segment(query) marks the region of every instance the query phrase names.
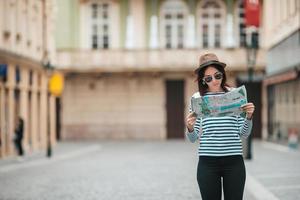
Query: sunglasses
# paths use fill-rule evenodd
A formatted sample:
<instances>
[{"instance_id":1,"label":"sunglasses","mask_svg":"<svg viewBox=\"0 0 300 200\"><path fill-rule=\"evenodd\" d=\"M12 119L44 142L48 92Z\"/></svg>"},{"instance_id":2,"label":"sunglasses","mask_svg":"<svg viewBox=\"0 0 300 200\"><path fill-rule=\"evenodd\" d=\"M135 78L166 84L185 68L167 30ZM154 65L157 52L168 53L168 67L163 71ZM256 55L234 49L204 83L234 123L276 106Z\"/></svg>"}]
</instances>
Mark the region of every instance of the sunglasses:
<instances>
[{"instance_id":1,"label":"sunglasses","mask_svg":"<svg viewBox=\"0 0 300 200\"><path fill-rule=\"evenodd\" d=\"M213 76L216 81L217 80L219 80L223 78L223 73L219 72L216 72L212 77L210 74L209 76L205 76L202 80L207 83L211 82L213 80Z\"/></svg>"}]
</instances>

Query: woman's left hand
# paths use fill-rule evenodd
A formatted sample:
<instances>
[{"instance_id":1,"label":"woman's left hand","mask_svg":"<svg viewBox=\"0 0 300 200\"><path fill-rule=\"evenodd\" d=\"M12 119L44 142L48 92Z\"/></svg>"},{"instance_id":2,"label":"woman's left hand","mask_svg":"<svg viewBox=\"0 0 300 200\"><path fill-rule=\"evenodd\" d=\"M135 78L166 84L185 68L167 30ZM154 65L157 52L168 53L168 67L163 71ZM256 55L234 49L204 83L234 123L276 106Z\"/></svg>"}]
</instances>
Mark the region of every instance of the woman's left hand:
<instances>
[{"instance_id":1,"label":"woman's left hand","mask_svg":"<svg viewBox=\"0 0 300 200\"><path fill-rule=\"evenodd\" d=\"M249 102L250 103L247 103L241 106L242 110L247 113L246 114L247 119L252 119L253 113L255 109L255 107L253 103Z\"/></svg>"}]
</instances>

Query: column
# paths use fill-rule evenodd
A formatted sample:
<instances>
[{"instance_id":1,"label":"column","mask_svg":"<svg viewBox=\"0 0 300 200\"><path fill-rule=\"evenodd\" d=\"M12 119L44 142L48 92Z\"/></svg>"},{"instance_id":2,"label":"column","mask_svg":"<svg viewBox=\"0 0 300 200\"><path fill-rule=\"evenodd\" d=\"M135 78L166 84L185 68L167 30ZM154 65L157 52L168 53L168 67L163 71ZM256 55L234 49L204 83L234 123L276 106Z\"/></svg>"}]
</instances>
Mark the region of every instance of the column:
<instances>
[{"instance_id":1,"label":"column","mask_svg":"<svg viewBox=\"0 0 300 200\"><path fill-rule=\"evenodd\" d=\"M20 68L21 77L20 88L20 115L24 121L24 134L23 139L24 149L28 149L28 140L29 126L30 126L28 118L28 99L29 81L29 70L23 66L23 67Z\"/></svg>"},{"instance_id":2,"label":"column","mask_svg":"<svg viewBox=\"0 0 300 200\"><path fill-rule=\"evenodd\" d=\"M158 1L156 0L151 0L151 10L150 27L150 41L149 45L151 49L155 49L158 48L158 22L157 11L157 7Z\"/></svg>"},{"instance_id":3,"label":"column","mask_svg":"<svg viewBox=\"0 0 300 200\"><path fill-rule=\"evenodd\" d=\"M15 126L15 103L14 98L15 80L15 66L12 64L8 64L8 78L7 82L8 94L8 120L7 135L6 139L7 145L7 153L8 155L12 155L14 151L14 146L13 141Z\"/></svg>"},{"instance_id":4,"label":"column","mask_svg":"<svg viewBox=\"0 0 300 200\"><path fill-rule=\"evenodd\" d=\"M267 86L263 81L262 90L262 139L265 140L268 138L268 105Z\"/></svg>"},{"instance_id":5,"label":"column","mask_svg":"<svg viewBox=\"0 0 300 200\"><path fill-rule=\"evenodd\" d=\"M134 44L134 48L137 48L142 49L146 48L145 40L146 32L145 9L145 0L131 0L130 7L130 11L133 21L133 32Z\"/></svg>"},{"instance_id":6,"label":"column","mask_svg":"<svg viewBox=\"0 0 300 200\"><path fill-rule=\"evenodd\" d=\"M40 96L40 118L40 130L39 130L41 138L41 143L40 145L41 149L45 149L47 146L47 117L48 113L47 106L48 105L47 98L47 84L48 82L46 73L43 73L41 77L41 84L40 89L41 87Z\"/></svg>"},{"instance_id":7,"label":"column","mask_svg":"<svg viewBox=\"0 0 300 200\"><path fill-rule=\"evenodd\" d=\"M133 49L134 47L134 30L133 30L134 28L132 12L132 8L131 7L132 2L133 1L129 0L127 2L127 11L128 11L126 19L126 35L125 48L129 49Z\"/></svg>"},{"instance_id":8,"label":"column","mask_svg":"<svg viewBox=\"0 0 300 200\"><path fill-rule=\"evenodd\" d=\"M31 101L31 134L32 150L36 150L38 148L37 139L37 118L37 97L38 99L37 95L38 87L37 83L38 79L38 75L36 71L33 71L32 76L32 84Z\"/></svg>"},{"instance_id":9,"label":"column","mask_svg":"<svg viewBox=\"0 0 300 200\"><path fill-rule=\"evenodd\" d=\"M233 1L231 0L226 0L227 10L227 15L226 17L227 21L226 26L226 33L227 37L226 40L226 44L225 44L227 48L232 48L236 45L235 44L233 33Z\"/></svg>"},{"instance_id":10,"label":"column","mask_svg":"<svg viewBox=\"0 0 300 200\"><path fill-rule=\"evenodd\" d=\"M56 109L56 105L55 98L53 95L50 95L49 100L49 105L50 119L49 119L50 121L49 126L50 124L49 130L50 128L50 139L52 147L55 145L56 141L56 111L55 113Z\"/></svg>"},{"instance_id":11,"label":"column","mask_svg":"<svg viewBox=\"0 0 300 200\"><path fill-rule=\"evenodd\" d=\"M1 153L1 157L3 157L5 154L5 145L6 147L5 134L6 130L5 127L6 123L5 118L5 102L4 104L5 98L5 89L4 84L0 82L0 114L0 130L1 136L0 134L1 140L1 150L0 148Z\"/></svg>"},{"instance_id":12,"label":"column","mask_svg":"<svg viewBox=\"0 0 300 200\"><path fill-rule=\"evenodd\" d=\"M0 20L0 33L4 34L3 33L3 27L4 29L3 24L4 18L1 17ZM3 3L4 5L4 1L0 1L0 12L2 15L2 17L4 13L5 14L3 10L4 10ZM3 44L3 35L0 39L0 45L2 48Z\"/></svg>"},{"instance_id":13,"label":"column","mask_svg":"<svg viewBox=\"0 0 300 200\"><path fill-rule=\"evenodd\" d=\"M195 32L195 0L190 0L188 1L189 5L189 12L188 21L187 38L187 47L190 48L194 48L196 47Z\"/></svg>"}]
</instances>

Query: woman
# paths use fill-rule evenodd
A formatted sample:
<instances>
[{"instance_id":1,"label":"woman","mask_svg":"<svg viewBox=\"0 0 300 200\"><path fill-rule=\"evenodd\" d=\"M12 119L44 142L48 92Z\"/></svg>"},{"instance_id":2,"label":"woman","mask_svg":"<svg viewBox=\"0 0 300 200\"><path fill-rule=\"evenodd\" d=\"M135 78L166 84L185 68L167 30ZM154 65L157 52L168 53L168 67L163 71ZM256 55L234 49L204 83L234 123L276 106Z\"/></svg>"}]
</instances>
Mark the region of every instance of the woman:
<instances>
[{"instance_id":1,"label":"woman","mask_svg":"<svg viewBox=\"0 0 300 200\"><path fill-rule=\"evenodd\" d=\"M198 152L199 158L197 172L197 179L201 195L203 200L221 200L223 186L224 196L224 200L242 200L246 176L244 163L242 155L242 145L240 137L248 137L252 128L252 118L254 110L254 103L247 103L240 108L247 114L245 118L237 116L210 117L201 119L196 117L194 112L190 112L186 120L186 125L188 130L187 135L190 141L195 142L198 138L200 141ZM230 90L226 83L225 63L220 62L215 54L210 53L200 56L200 64L196 71L199 91L192 96L217 95L222 95Z\"/></svg>"}]
</instances>

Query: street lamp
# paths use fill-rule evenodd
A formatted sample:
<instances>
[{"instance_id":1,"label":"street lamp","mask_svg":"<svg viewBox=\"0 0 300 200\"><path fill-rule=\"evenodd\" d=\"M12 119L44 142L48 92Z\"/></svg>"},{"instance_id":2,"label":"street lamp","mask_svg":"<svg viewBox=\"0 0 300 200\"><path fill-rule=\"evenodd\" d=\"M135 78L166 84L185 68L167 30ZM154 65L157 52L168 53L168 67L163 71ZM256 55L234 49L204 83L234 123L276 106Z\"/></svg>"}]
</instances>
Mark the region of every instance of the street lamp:
<instances>
[{"instance_id":1,"label":"street lamp","mask_svg":"<svg viewBox=\"0 0 300 200\"><path fill-rule=\"evenodd\" d=\"M258 47L258 32L256 27L251 27L247 28L246 48L247 60L248 78L248 82L250 85L253 81L254 67L256 63L256 59ZM252 134L250 134L247 140L247 153L245 158L250 160L251 158L252 160Z\"/></svg>"},{"instance_id":2,"label":"street lamp","mask_svg":"<svg viewBox=\"0 0 300 200\"><path fill-rule=\"evenodd\" d=\"M43 66L47 73L47 75L49 79L47 86L47 91L49 91L50 95L50 100L48 101L52 101L48 104L48 123L47 136L48 140L47 145L47 156L50 157L51 157L52 153L51 134L50 128L51 129L49 122L50 124L50 113L51 109L55 109L56 109L56 105L54 105L52 104L56 104L53 102L53 98L55 98L54 100L62 95L64 84L64 77L62 73L61 73L57 70L54 69L56 68L52 65L51 65L50 61L46 59ZM51 108L50 104L51 105L53 105L53 107Z\"/></svg>"},{"instance_id":3,"label":"street lamp","mask_svg":"<svg viewBox=\"0 0 300 200\"><path fill-rule=\"evenodd\" d=\"M52 151L51 138L49 127L50 127L49 122L50 117L49 112L50 112L49 103L47 105L47 116L48 114L47 119L47 150L46 154L49 159L52 155ZM46 60L43 64L43 66L47 73L48 78L52 72L54 68L51 64L49 60ZM48 90L48 86L47 87L47 91L49 91ZM47 97L49 93L47 92Z\"/></svg>"}]
</instances>

